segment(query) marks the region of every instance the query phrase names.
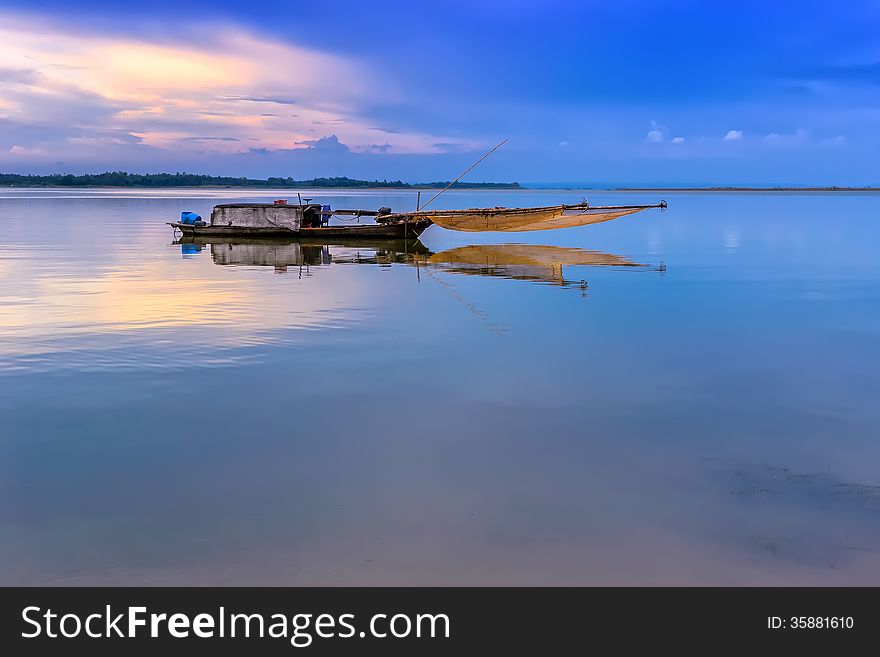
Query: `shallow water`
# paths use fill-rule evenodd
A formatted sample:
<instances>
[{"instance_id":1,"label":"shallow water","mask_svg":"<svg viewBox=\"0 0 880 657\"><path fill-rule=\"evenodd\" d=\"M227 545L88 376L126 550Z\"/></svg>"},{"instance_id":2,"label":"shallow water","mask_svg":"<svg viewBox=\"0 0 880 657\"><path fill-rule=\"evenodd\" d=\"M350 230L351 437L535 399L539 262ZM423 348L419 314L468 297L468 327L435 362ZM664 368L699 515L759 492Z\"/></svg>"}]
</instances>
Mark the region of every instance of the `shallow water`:
<instances>
[{"instance_id":1,"label":"shallow water","mask_svg":"<svg viewBox=\"0 0 880 657\"><path fill-rule=\"evenodd\" d=\"M447 193L436 207L548 204L590 197L595 204L669 201L669 207L582 229L520 234L466 234L429 228L418 245L313 247L175 243L166 222L186 209L208 214L213 203L291 196L291 192L28 190L4 190L0 200L0 584L880 584L880 281L878 196L867 194L632 194L544 191ZM309 192L336 207L414 207L414 193Z\"/></svg>"}]
</instances>

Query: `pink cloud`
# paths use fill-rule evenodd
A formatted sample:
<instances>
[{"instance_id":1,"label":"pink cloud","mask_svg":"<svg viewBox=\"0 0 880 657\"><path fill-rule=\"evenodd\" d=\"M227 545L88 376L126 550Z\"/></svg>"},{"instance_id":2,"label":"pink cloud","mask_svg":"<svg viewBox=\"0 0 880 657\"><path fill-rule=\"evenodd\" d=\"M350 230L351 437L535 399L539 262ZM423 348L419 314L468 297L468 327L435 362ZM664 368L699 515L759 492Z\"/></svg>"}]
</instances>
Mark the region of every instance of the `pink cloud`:
<instances>
[{"instance_id":1,"label":"pink cloud","mask_svg":"<svg viewBox=\"0 0 880 657\"><path fill-rule=\"evenodd\" d=\"M437 143L455 143L466 147L482 145L442 135L390 130L381 134L381 149L377 149L376 130L371 122L358 114L357 108L374 99L376 74L356 61L264 37L242 29L227 26L197 27L179 26L173 42L102 34L85 34L59 24L19 18L0 21L0 73L0 110L11 125L21 126L15 146L24 149L42 148L56 157L77 158L88 149L137 146L163 150L227 153L247 152L253 148L270 150L289 149L315 136L315 127L325 126L354 152L435 153ZM393 101L399 91L383 76L382 99ZM266 112L267 105L297 107L295 112ZM26 129L39 122L40 130Z\"/></svg>"}]
</instances>

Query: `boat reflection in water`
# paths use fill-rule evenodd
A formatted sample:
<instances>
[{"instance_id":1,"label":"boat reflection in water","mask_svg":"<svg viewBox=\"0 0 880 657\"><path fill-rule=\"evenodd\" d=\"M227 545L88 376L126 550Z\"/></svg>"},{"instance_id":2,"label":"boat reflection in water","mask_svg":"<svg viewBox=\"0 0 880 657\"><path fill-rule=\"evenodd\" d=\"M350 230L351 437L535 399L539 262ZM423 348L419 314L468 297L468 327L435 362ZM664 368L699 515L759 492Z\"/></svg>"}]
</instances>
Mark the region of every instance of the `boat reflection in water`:
<instances>
[{"instance_id":1,"label":"boat reflection in water","mask_svg":"<svg viewBox=\"0 0 880 657\"><path fill-rule=\"evenodd\" d=\"M417 268L457 274L494 277L565 286L569 285L586 286L586 281L566 278L563 268L587 266L665 271L665 265L651 265L635 262L623 256L573 247L526 244L497 244L461 246L434 253L418 240L382 240L356 241L340 239L329 242L304 239L285 241L261 239L215 238L184 238L179 241L183 255L190 255L209 247L213 262L218 265L274 267L280 274L295 266L301 271L310 267L349 264L373 264L378 265L407 264Z\"/></svg>"},{"instance_id":2,"label":"boat reflection in water","mask_svg":"<svg viewBox=\"0 0 880 657\"><path fill-rule=\"evenodd\" d=\"M532 281L565 286L574 283L582 285L583 281L572 281L565 278L563 266L599 266L665 270L665 266L652 266L634 262L625 257L581 248L526 244L493 244L464 246L450 249L428 256L427 265L449 272L464 274Z\"/></svg>"}]
</instances>

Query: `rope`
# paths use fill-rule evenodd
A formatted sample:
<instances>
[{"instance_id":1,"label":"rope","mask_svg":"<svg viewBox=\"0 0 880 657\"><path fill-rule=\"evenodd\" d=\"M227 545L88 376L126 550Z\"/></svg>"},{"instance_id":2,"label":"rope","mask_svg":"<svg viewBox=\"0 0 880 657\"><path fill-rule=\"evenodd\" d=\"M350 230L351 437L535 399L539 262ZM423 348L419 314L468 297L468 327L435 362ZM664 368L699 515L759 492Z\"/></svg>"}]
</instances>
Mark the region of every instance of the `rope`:
<instances>
[{"instance_id":1,"label":"rope","mask_svg":"<svg viewBox=\"0 0 880 657\"><path fill-rule=\"evenodd\" d=\"M422 210L440 195L446 191L471 170L509 140L505 139L498 144L469 167L443 189L426 202L427 203L422 204L420 210Z\"/></svg>"}]
</instances>

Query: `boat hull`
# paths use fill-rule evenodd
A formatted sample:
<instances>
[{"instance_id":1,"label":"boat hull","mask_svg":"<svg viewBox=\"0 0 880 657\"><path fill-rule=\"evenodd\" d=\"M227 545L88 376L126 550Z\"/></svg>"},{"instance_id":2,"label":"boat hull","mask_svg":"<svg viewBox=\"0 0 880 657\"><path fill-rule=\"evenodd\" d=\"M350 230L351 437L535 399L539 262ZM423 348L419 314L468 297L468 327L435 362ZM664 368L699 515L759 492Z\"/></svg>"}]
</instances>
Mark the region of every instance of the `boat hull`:
<instances>
[{"instance_id":1,"label":"boat hull","mask_svg":"<svg viewBox=\"0 0 880 657\"><path fill-rule=\"evenodd\" d=\"M350 238L359 239L412 239L417 237L434 222L429 219L418 219L380 224L356 224L348 226L328 226L317 228L302 228L295 230L273 227L256 227L209 225L200 226L175 222L168 222L172 227L181 231L185 237L214 237L281 238L302 237L312 239Z\"/></svg>"}]
</instances>

